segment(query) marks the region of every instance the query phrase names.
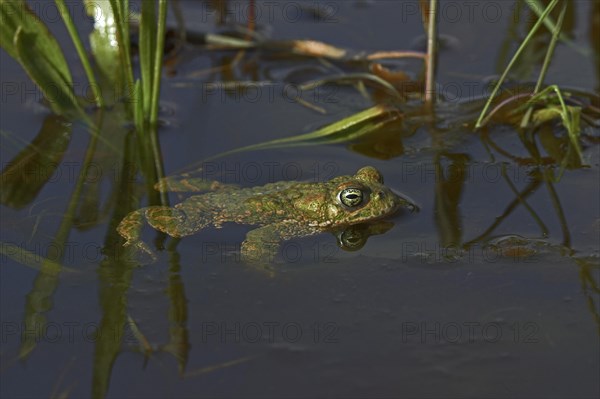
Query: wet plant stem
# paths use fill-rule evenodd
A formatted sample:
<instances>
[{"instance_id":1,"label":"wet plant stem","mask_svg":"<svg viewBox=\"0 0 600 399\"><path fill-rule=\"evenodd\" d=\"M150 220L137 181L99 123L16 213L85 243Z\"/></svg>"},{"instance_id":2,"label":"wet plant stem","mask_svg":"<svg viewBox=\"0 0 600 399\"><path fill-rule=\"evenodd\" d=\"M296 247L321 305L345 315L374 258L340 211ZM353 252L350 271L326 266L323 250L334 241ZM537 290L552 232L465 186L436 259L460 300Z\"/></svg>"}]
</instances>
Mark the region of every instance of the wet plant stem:
<instances>
[{"instance_id":1,"label":"wet plant stem","mask_svg":"<svg viewBox=\"0 0 600 399\"><path fill-rule=\"evenodd\" d=\"M537 80L536 85L532 94L534 95L538 93L542 86L553 55L561 32L562 26L568 3L566 1L563 5L559 18L555 26L551 40L548 47L542 67ZM530 121L533 110L533 106L529 106L521 121L520 127L524 128L528 126Z\"/></svg>"},{"instance_id":2,"label":"wet plant stem","mask_svg":"<svg viewBox=\"0 0 600 399\"><path fill-rule=\"evenodd\" d=\"M167 0L159 0L158 25L156 33L156 45L154 55L152 87L151 100L150 124L154 126L158 120L159 98L161 85L162 61L164 47L166 26ZM150 93L144 93L145 95Z\"/></svg>"},{"instance_id":3,"label":"wet plant stem","mask_svg":"<svg viewBox=\"0 0 600 399\"><path fill-rule=\"evenodd\" d=\"M159 0L158 25L156 36L155 58L153 65L153 78L151 104L150 123L152 135L150 139L157 179L158 180L164 177L164 171L160 149L157 136L158 122L159 98L160 94L162 70L162 61L164 49L166 26L167 0ZM160 196L161 204L168 205L167 193L161 191Z\"/></svg>"},{"instance_id":4,"label":"wet plant stem","mask_svg":"<svg viewBox=\"0 0 600 399\"><path fill-rule=\"evenodd\" d=\"M67 8L63 0L55 0L55 2L74 45L84 69L92 90L95 100L96 106L100 108L104 106L104 101L97 82L96 81L91 65L88 58L83 44Z\"/></svg>"},{"instance_id":5,"label":"wet plant stem","mask_svg":"<svg viewBox=\"0 0 600 399\"><path fill-rule=\"evenodd\" d=\"M433 104L433 100L435 96L435 88L434 86L435 82L434 78L435 76L436 54L437 32L437 0L430 0L427 48L426 78L425 85L425 102L430 105Z\"/></svg>"},{"instance_id":6,"label":"wet plant stem","mask_svg":"<svg viewBox=\"0 0 600 399\"><path fill-rule=\"evenodd\" d=\"M117 27L116 32L119 44L119 52L126 81L125 82L125 93L128 93L127 97L131 100L139 101L139 99L132 98L135 93L135 87L133 75L133 69L130 52L130 45L129 22L128 18L129 12L129 0L110 0L111 5L114 13ZM131 106L130 102L126 102L127 111L133 119L133 109Z\"/></svg>"},{"instance_id":7,"label":"wet plant stem","mask_svg":"<svg viewBox=\"0 0 600 399\"><path fill-rule=\"evenodd\" d=\"M479 128L483 125L482 122L492 102L506 78L508 74L525 48L529 43L535 34L544 22L545 19L557 4L559 0L553 0L546 8L529 32L515 53L500 77L482 111L475 125L475 129Z\"/></svg>"}]
</instances>

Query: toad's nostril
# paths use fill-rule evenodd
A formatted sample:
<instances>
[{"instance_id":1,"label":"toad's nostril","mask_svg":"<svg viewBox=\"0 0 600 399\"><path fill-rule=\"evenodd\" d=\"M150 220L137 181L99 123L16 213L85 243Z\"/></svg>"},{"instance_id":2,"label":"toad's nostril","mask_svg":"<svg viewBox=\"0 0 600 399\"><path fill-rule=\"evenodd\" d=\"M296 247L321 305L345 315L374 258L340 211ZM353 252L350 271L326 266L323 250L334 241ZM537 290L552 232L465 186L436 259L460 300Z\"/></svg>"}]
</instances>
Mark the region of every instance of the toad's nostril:
<instances>
[{"instance_id":1,"label":"toad's nostril","mask_svg":"<svg viewBox=\"0 0 600 399\"><path fill-rule=\"evenodd\" d=\"M420 210L418 206L412 203L408 203L406 207L408 208L411 213L414 213L419 211Z\"/></svg>"}]
</instances>

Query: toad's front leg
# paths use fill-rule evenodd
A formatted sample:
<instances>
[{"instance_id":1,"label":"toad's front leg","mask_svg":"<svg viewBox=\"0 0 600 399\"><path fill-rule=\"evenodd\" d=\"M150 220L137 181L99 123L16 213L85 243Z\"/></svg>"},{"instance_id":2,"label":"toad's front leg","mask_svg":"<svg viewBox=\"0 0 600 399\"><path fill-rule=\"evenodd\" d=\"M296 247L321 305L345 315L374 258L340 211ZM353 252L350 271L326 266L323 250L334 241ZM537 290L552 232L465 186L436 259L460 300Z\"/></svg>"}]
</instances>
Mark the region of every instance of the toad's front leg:
<instances>
[{"instance_id":1,"label":"toad's front leg","mask_svg":"<svg viewBox=\"0 0 600 399\"><path fill-rule=\"evenodd\" d=\"M280 242L297 237L309 236L321 232L317 228L303 225L293 220L289 220L267 225L250 231L241 246L241 252L242 260L252 265L261 267L266 269L270 269L279 250Z\"/></svg>"}]
</instances>

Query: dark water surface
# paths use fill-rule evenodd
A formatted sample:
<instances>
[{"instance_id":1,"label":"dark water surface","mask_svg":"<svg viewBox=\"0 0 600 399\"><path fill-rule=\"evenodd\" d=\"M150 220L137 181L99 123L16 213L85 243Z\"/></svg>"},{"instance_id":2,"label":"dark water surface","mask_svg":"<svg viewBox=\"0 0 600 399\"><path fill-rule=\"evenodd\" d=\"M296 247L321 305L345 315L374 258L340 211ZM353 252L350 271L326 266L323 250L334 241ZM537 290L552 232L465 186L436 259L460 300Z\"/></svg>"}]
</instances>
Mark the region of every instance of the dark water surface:
<instances>
[{"instance_id":1,"label":"dark water surface","mask_svg":"<svg viewBox=\"0 0 600 399\"><path fill-rule=\"evenodd\" d=\"M486 131L497 148L469 128L454 129L445 136L426 124L413 124L414 134L392 131L378 141L242 152L206 162L204 176L246 187L284 180L322 181L372 164L384 174L386 185L415 199L422 211L393 217L394 227L384 234L371 236L360 251L342 251L331 234L291 240L282 245L273 274L254 269L239 260L239 246L251 227L228 224L221 229L208 228L177 243L168 239L156 262L141 267L122 260L120 243L115 241L118 178L125 141L121 126L114 122L116 148L100 143L95 156L98 173L88 179L82 191L98 202L78 205L76 226L68 231L61 273L41 264L40 257L50 257L81 168L89 136L81 125L74 124L66 151L47 183L26 204L1 204L1 304L0 397L310 397L599 397L599 254L600 214L598 129L587 127L583 158L586 166L567 169L559 182L544 180L544 173L557 173L560 165L538 166L518 161L532 157L511 127L495 126ZM251 53L234 71L238 80L269 82L241 95L206 86L206 82L232 80L224 73L197 73L236 54L215 52L205 56L189 45L174 75L163 80L160 142L168 175L223 151L310 131L373 105L350 87L322 90L320 98L303 96L328 110L324 116L283 95L287 86L281 79L304 81L343 71L314 60L283 59ZM418 49L422 30L416 2L350 1L339 3L260 3L259 31L272 39L314 39L357 51ZM450 103L440 107L440 114L472 122L474 111L462 106L486 90L486 81L506 64L515 47L511 34L513 2L479 2L442 2L441 32L450 37L439 59L438 84ZM2 52L1 160L3 172L47 120L48 113L31 91L35 88L15 62ZM587 56L572 47L560 45L546 81L598 96L597 53ZM599 43L590 42L592 2L578 1L569 17L574 42L590 53ZM215 12L197 3L183 2L191 29L225 31L214 24ZM386 65L416 76L421 70L419 61L393 61ZM317 4L327 5L325 20L316 20L306 9ZM244 3L231 3L233 21L240 22ZM155 248L157 234L146 228L142 237ZM59 23L50 25L64 43L69 43ZM302 5L305 14L297 19L291 7ZM552 133L557 137L566 134L558 123ZM75 79L83 79L77 63L73 62ZM92 29L89 21L79 20L81 30ZM146 200L141 182L137 196ZM182 197L172 194L172 204Z\"/></svg>"}]
</instances>

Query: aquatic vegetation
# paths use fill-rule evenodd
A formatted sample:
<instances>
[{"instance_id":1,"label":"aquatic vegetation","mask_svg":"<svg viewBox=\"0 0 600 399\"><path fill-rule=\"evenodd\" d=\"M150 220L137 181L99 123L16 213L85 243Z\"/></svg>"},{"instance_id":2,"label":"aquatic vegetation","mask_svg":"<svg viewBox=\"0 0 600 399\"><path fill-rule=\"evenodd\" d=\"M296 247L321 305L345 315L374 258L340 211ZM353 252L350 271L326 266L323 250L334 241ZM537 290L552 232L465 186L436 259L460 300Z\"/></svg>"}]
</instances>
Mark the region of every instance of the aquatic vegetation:
<instances>
[{"instance_id":1,"label":"aquatic vegetation","mask_svg":"<svg viewBox=\"0 0 600 399\"><path fill-rule=\"evenodd\" d=\"M23 326L37 332L48 323L61 276L80 272L66 264L70 234L102 234L101 255L97 263L99 306L102 312L98 329L115 333L99 337L95 344L92 396L103 397L107 394L113 366L129 333L128 349L148 358L161 351L174 355L182 375L203 374L249 361L250 356L184 373L191 347L187 328L188 306L182 272L183 246L169 228L181 221L169 217L170 226L151 220L168 233L154 232L153 249L159 250L167 300L168 336L165 344L155 345L127 303L135 273L146 273L116 229L121 221L137 209L172 210L166 190L154 189L165 182L200 181L199 172L189 165L184 172L165 178L157 132L175 133L167 113L184 102L174 95L161 111L161 87L194 89L200 86L233 98L245 89L283 85L301 93L288 104L311 116L269 138L254 136L257 130L273 132L272 114L234 134L244 145L232 145L227 135L225 148L190 148L182 150L207 155L201 162L274 154L273 150L298 151L299 158L311 156L303 148L328 147L378 162L389 161L390 170L431 160L431 192L420 194L430 199L431 233L444 249L450 248L440 262L453 263L478 246L495 251L502 256L528 259L545 252L577 267L593 319L600 325L597 309L597 257L578 245L569 210L561 198L559 184L590 164L590 148L598 144L598 94L545 81L557 46L563 45L582 55L587 50L564 31L568 15L578 4L564 1L517 3L538 16L529 27L524 19L514 18L514 25L527 31L524 40L507 33L507 48L517 48L506 60L499 49L498 76L491 95L452 103L435 91L436 70L441 69L435 19L437 2L420 2L424 31L428 31L427 50L355 50L312 38L279 40L249 17L245 24L215 23L214 31L205 32L187 23L178 1L169 2L175 21L167 24L167 1L143 1L139 13L131 13L129 1L85 1L90 11L99 11L88 39L80 37L64 0L55 2L80 61L92 96L76 96L74 86L75 68L65 58L66 43L59 43L25 1L0 0L0 44L44 93L43 106L50 110L35 138L28 142L15 132L0 130L1 139L16 149L13 159L2 168L0 204L24 217L28 242L47 238L55 252L42 258L9 242L0 242L0 255L37 273L25 302ZM39 233L38 225L47 217L44 190L62 161L82 160L63 204L52 216L60 215L55 231ZM338 246L359 250L369 236L391 231L391 222L333 231ZM472 184L470 173L474 165L498 166L498 184L492 188ZM468 194L488 190L491 199L475 224ZM201 122L192 131L209 144L230 131L208 132ZM70 153L69 145L82 129L90 134L85 150ZM33 334L22 342L18 357L26 360L38 346ZM342 99L337 104L318 96L333 87ZM232 209L233 196L220 195L209 198ZM523 167L525 182L511 178L509 167ZM537 35L544 35L546 46L529 51ZM94 168L110 172L110 176L88 179ZM150 234L134 226L126 232L136 238ZM514 225L512 216L528 227L527 236ZM270 258L280 249L269 234L271 247ZM302 187L302 183L285 180L283 187ZM26 170L44 170L44 175L25 175ZM246 181L236 195L252 191ZM222 119L243 119L245 115L231 114ZM356 192L349 191L349 201L356 200ZM194 57L205 57L195 65Z\"/></svg>"}]
</instances>

